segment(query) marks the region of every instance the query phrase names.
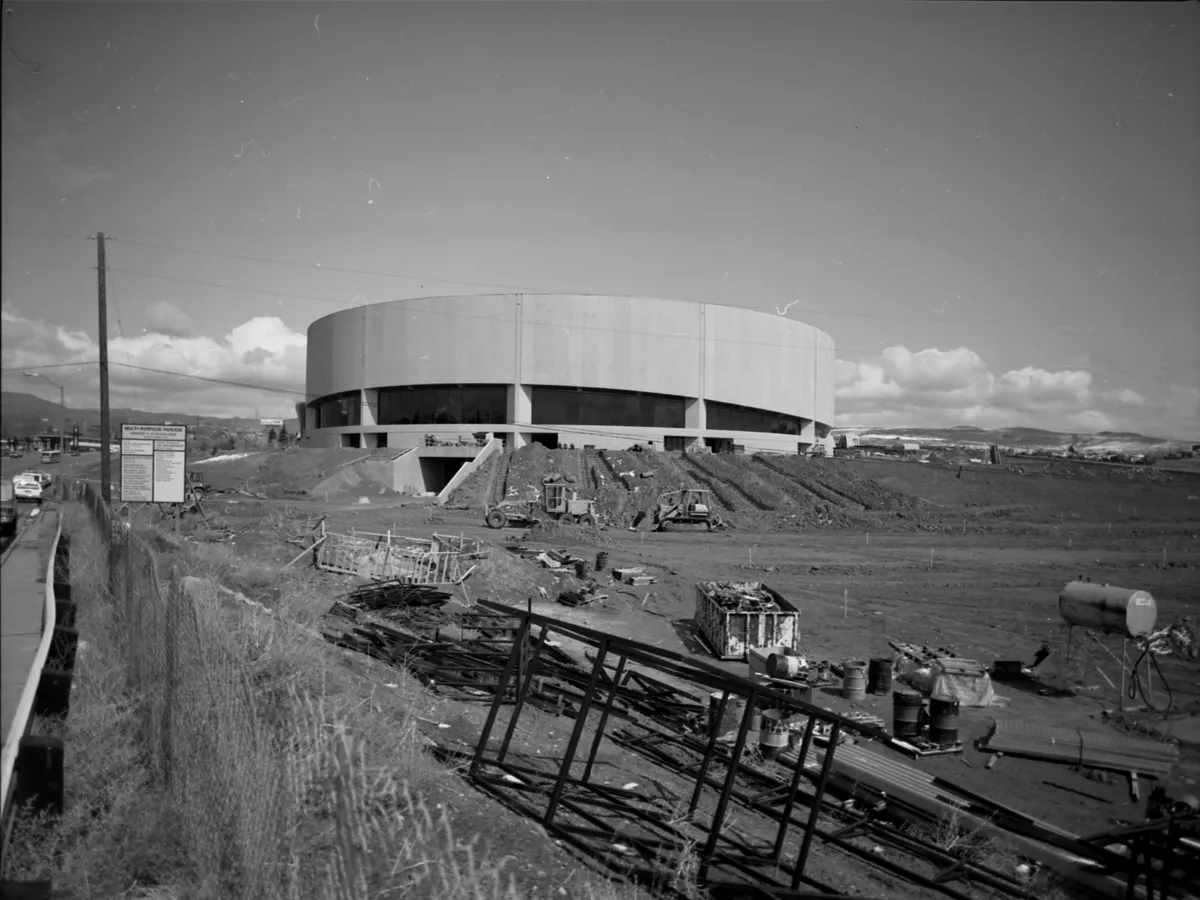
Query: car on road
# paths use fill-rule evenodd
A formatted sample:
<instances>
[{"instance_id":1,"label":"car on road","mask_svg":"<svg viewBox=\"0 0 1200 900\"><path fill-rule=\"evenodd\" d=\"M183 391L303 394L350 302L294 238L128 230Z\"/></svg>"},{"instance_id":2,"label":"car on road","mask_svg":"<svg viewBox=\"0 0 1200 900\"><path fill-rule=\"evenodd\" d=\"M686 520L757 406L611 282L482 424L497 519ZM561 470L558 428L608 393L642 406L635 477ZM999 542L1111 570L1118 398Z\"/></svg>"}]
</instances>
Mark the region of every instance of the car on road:
<instances>
[{"instance_id":1,"label":"car on road","mask_svg":"<svg viewBox=\"0 0 1200 900\"><path fill-rule=\"evenodd\" d=\"M16 496L13 481L3 480L0 484L0 534L7 536L14 534L16 530L18 515Z\"/></svg>"},{"instance_id":2,"label":"car on road","mask_svg":"<svg viewBox=\"0 0 1200 900\"><path fill-rule=\"evenodd\" d=\"M12 482L16 501L22 500L40 503L42 502L42 485L39 479L24 475L17 475Z\"/></svg>"},{"instance_id":3,"label":"car on road","mask_svg":"<svg viewBox=\"0 0 1200 900\"><path fill-rule=\"evenodd\" d=\"M34 470L27 470L18 476L37 480L44 490L53 483L53 476L46 472Z\"/></svg>"}]
</instances>

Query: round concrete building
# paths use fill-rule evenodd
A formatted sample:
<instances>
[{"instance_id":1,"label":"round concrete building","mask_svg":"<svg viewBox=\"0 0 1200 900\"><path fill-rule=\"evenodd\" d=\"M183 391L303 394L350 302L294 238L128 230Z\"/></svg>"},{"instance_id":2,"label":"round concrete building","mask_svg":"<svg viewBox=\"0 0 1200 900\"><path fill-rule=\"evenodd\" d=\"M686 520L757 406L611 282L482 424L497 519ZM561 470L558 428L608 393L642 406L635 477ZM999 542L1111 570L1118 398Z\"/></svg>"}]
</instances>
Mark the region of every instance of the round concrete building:
<instances>
[{"instance_id":1,"label":"round concrete building","mask_svg":"<svg viewBox=\"0 0 1200 900\"><path fill-rule=\"evenodd\" d=\"M317 319L308 329L306 402L299 411L307 445L397 449L486 435L513 448L535 441L547 445L623 449L639 443L660 450L682 450L698 444L717 450L801 452L827 435L834 417L834 341L825 332L785 317L724 305L647 298L551 294L500 294L420 298L355 307Z\"/></svg>"}]
</instances>

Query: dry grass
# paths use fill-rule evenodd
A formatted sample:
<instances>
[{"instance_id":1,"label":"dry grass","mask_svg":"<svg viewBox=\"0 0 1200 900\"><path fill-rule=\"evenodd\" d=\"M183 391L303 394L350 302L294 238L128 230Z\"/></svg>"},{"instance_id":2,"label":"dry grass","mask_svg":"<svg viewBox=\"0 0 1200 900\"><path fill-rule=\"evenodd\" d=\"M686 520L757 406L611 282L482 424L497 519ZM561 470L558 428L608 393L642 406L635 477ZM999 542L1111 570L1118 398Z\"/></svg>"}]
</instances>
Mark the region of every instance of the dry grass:
<instances>
[{"instance_id":1,"label":"dry grass","mask_svg":"<svg viewBox=\"0 0 1200 900\"><path fill-rule=\"evenodd\" d=\"M39 731L61 730L67 751L66 810L60 819L18 817L4 868L7 879L53 878L56 896L245 900L379 900L408 896L444 900L517 900L520 895L507 867L468 836L454 834L447 806L432 810L423 794L456 778L425 753L414 712L429 702L416 683L391 669L389 687L368 684L342 664L334 651L306 630L326 604L310 574L285 576L282 591L277 573L214 544L183 545L161 535L134 540L129 558L117 557L114 592L108 588L106 521L99 528L83 505L71 508L67 523L81 643L69 716L65 722L38 722ZM633 900L639 893L598 881L577 886L576 895L591 900ZM270 582L276 590L270 611L246 603L227 589L249 593Z\"/></svg>"}]
</instances>

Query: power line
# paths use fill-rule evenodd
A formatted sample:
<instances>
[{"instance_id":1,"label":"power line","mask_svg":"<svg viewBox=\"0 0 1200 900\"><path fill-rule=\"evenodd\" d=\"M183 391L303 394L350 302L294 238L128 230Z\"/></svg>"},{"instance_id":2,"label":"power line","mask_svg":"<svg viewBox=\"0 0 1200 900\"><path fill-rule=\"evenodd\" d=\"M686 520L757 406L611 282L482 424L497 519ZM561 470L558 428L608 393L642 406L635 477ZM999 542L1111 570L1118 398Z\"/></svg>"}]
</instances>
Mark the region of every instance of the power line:
<instances>
[{"instance_id":1,"label":"power line","mask_svg":"<svg viewBox=\"0 0 1200 900\"><path fill-rule=\"evenodd\" d=\"M256 294L295 300L307 300L335 305L344 309L361 308L352 306L346 301L335 298L261 288L244 287L199 279L145 272L118 266L109 266L107 270L126 274L250 294ZM700 342L698 336L579 324L571 325L525 318L521 322L529 325L560 328L611 334L617 333L693 342ZM770 347L787 350L801 349L828 352L826 348L807 343L798 344L723 338L708 336L707 343ZM415 312L423 316L439 316L457 319L471 319L499 324L515 324L517 319L498 315L481 315L444 310L422 309ZM1100 372L1118 368L1124 371L1139 371L1160 372L1189 367L1185 362L1170 365L1108 367L1092 366L1072 366L1073 370ZM856 347L834 343L833 353L862 354L879 354L882 348ZM417 297L389 302L404 303L440 298ZM575 294L573 296L595 297L603 295ZM796 320L788 319L797 324L805 324ZM1028 326L1020 326L1024 331Z\"/></svg>"},{"instance_id":2,"label":"power line","mask_svg":"<svg viewBox=\"0 0 1200 900\"><path fill-rule=\"evenodd\" d=\"M441 284L454 284L484 288L505 288L518 291L542 294L570 294L575 296L594 297L611 296L626 299L636 299L638 295L608 294L552 289L507 283L438 278L433 276L304 263L247 255L195 249L134 239L124 239L126 243L186 253L301 268ZM797 311L806 314L869 319L921 321L951 324L982 325L1028 330L1027 323L1005 323L989 320L955 319L937 315L903 314L886 314L796 307ZM1046 326L1058 330L1126 334L1133 330L1148 333L1159 333L1161 329L1106 328L1099 326L1057 324ZM663 297L655 299L676 299Z\"/></svg>"},{"instance_id":3,"label":"power line","mask_svg":"<svg viewBox=\"0 0 1200 900\"><path fill-rule=\"evenodd\" d=\"M343 301L332 298L235 286L197 279L143 272L115 266L108 266L110 271L212 287L240 292L332 303L347 309L355 308ZM579 324L567 324L523 318L521 324L611 334L630 334L664 339L699 343L702 339L698 336ZM771 347L787 350L805 349L820 352L835 352L839 350L862 352L873 352L865 348L834 347L828 348L806 343L786 343L724 338L710 336L705 339L708 343ZM513 325L517 324L518 319L500 315L483 315L443 310L419 309L415 313L424 316L438 316L457 319L467 319ZM391 302L406 303L435 298L409 298ZM597 297L603 295L575 294L571 296ZM795 324L805 324L790 319Z\"/></svg>"},{"instance_id":4,"label":"power line","mask_svg":"<svg viewBox=\"0 0 1200 900\"><path fill-rule=\"evenodd\" d=\"M122 238L123 243L176 252L305 269L388 278L425 283L459 285L483 288L500 288L527 293L550 295L566 294L585 297L617 297L623 299L638 299L638 295L612 294L563 290L500 282L440 278L421 274L389 272L351 267L306 263L249 255L182 247L165 243ZM872 320L929 322L947 324L994 327L1028 331L1029 323L1007 323L994 320L951 318L939 315L885 313L793 307L800 314ZM294 299L307 299L349 307L351 303L333 298L309 296L266 290L254 290L181 277L161 275L110 266L110 270L124 271L130 274ZM1050 324L1041 327L1062 331L1101 334L1161 334L1163 327L1139 329L1125 326L1118 328L1090 325ZM53 235L58 240L75 240L71 235ZM45 236L26 232L9 232L39 237ZM745 307L733 307L755 312L765 312ZM676 298L655 297L670 300Z\"/></svg>"}]
</instances>

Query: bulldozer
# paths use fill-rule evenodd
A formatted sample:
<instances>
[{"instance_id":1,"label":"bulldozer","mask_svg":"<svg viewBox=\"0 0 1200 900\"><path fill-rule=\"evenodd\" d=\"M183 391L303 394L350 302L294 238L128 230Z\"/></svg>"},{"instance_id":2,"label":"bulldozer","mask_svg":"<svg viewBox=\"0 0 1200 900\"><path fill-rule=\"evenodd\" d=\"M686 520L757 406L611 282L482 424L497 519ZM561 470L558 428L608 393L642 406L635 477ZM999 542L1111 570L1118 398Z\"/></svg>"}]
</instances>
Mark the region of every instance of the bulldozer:
<instances>
[{"instance_id":1,"label":"bulldozer","mask_svg":"<svg viewBox=\"0 0 1200 900\"><path fill-rule=\"evenodd\" d=\"M689 488L662 493L653 514L653 523L655 531L664 531L673 524L705 525L710 532L724 527L724 523L721 517L712 512L713 504L712 492L706 489Z\"/></svg>"},{"instance_id":2,"label":"bulldozer","mask_svg":"<svg viewBox=\"0 0 1200 900\"><path fill-rule=\"evenodd\" d=\"M532 526L540 523L542 515L554 520L563 520L583 525L596 525L598 521L596 514L596 501L592 499L580 499L577 491L572 490L568 496L569 483L559 474L544 477L539 499L507 499L485 509L485 522L490 528L497 529L511 526L522 527Z\"/></svg>"}]
</instances>

